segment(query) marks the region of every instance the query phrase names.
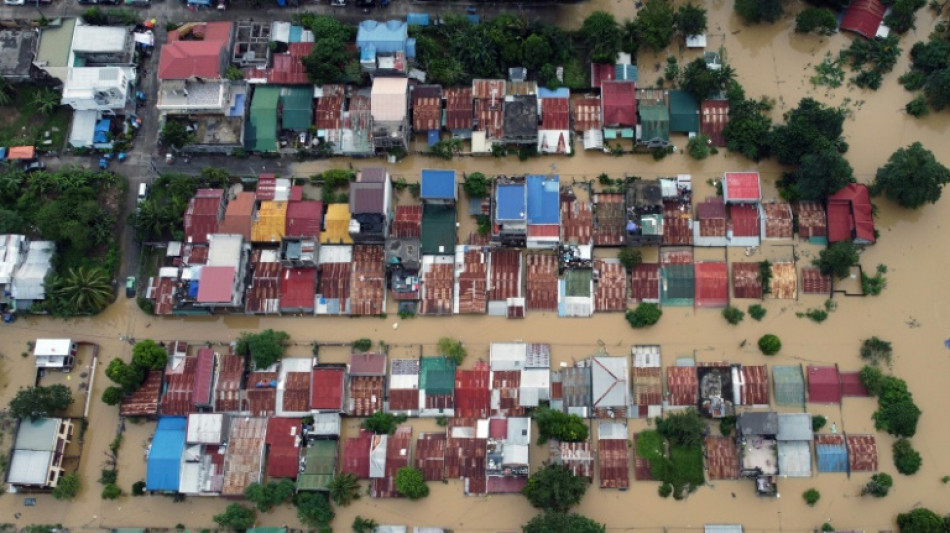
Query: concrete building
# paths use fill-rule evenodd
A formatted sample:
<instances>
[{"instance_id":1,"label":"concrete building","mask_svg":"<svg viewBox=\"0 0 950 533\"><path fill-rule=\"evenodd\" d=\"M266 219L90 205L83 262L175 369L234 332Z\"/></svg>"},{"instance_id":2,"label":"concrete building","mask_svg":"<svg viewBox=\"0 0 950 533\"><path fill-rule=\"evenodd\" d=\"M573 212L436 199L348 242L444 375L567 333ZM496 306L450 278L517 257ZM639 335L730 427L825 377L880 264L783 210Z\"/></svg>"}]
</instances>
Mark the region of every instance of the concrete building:
<instances>
[{"instance_id":1,"label":"concrete building","mask_svg":"<svg viewBox=\"0 0 950 533\"><path fill-rule=\"evenodd\" d=\"M43 418L36 420L24 419L19 423L7 473L6 482L15 487L23 489L51 489L56 487L64 472L62 465L67 445L71 442L73 425L70 420L57 418Z\"/></svg>"}]
</instances>

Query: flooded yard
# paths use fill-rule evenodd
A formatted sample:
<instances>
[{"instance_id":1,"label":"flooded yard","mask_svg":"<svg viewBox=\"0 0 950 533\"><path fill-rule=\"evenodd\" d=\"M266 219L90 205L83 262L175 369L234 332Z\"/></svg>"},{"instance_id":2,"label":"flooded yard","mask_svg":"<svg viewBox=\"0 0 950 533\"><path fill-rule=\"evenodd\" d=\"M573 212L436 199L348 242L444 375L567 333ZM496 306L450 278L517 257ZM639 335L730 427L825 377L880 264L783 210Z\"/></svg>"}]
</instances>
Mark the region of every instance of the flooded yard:
<instances>
[{"instance_id":1,"label":"flooded yard","mask_svg":"<svg viewBox=\"0 0 950 533\"><path fill-rule=\"evenodd\" d=\"M488 359L488 344L506 340L551 343L553 368L604 350L611 355L627 355L632 344L660 344L665 367L684 355L705 362L725 360L745 364L838 364L843 371L860 369L859 340L875 335L894 343L893 373L905 380L924 413L914 443L924 459L921 471L913 477L899 476L892 465L890 436L875 431L870 417L876 406L872 398L845 398L841 406L808 404L808 411L826 416L839 432L876 434L880 471L894 474L895 484L886 500L858 496L870 474L816 474L812 478L779 480L780 499L756 498L752 481L712 481L681 502L657 497L657 482L631 481L629 492L592 488L576 511L607 524L609 530L690 531L709 523L743 523L749 531L811 531L828 520L842 530L894 530L894 516L919 504L945 514L949 487L939 480L950 473L950 458L944 451L950 438L950 426L942 422L950 355L943 342L950 334L950 286L940 278L950 260L943 224L950 226L948 200L911 212L877 198L879 241L862 253L861 262L868 273L879 263L888 265L887 288L878 297L835 297L837 308L822 325L795 315L824 305L825 296L799 294L789 299L765 298L767 314L761 323L748 318L737 326L728 326L717 309L666 307L660 323L646 330L631 330L620 313L599 313L588 319L557 318L556 313L529 313L523 321L471 315L398 320L392 298L387 319L322 317L280 318L237 316L187 319L148 317L123 295L99 317L65 321L34 317L0 326L0 403L6 404L19 387L31 385L36 376L32 358L19 355L37 337L66 337L100 344L99 361L79 468L85 487L73 502L59 502L47 495L38 495L36 507L24 507L22 494L0 496L0 521L18 524L60 523L75 529L141 526L208 528L229 502L220 498L189 498L180 504L165 496L130 497L130 486L145 477L145 451L156 423L126 421L118 459L119 483L125 494L116 501L100 500L98 478L119 425L118 410L98 400L108 382L103 369L114 356L129 360L132 348L123 338L230 343L243 331L271 328L287 331L296 345L287 350L290 357L309 357L311 341L346 344L362 336L391 345L390 358L435 355L435 342L443 335L463 340L469 353L465 366ZM879 91L815 88L808 81L814 65L829 51L836 54L853 36L816 37L794 34L790 16L771 26L744 27L732 13L732 1L709 1L710 48L724 47L749 97L765 95L776 99L775 120L805 96L853 110L843 133L851 148L846 155L859 181L868 182L895 149L920 140L945 165L950 165L950 121L945 111L917 120L902 112L911 95L898 85L897 77L908 69L907 49L927 34L934 22L931 10L920 10L916 30L900 40L904 54ZM448 161L416 155L390 166L393 176L416 181L422 168L450 168L494 174L559 173L563 184L591 180L601 173L647 177L691 174L696 202L716 193L705 181L726 171L757 170L763 178L763 200L777 198L774 183L785 170L771 160L758 164L724 151L699 163L678 152L658 162L644 155L615 157L581 150L573 157L541 157L528 160L464 157ZM382 523L446 527L458 532L514 531L534 514L524 496L464 497L461 481L444 483L430 483L431 496L419 502L363 498L348 508L336 509L335 530L345 531L357 514ZM761 248L746 259L741 249L728 250L730 259L810 262L820 248L799 241ZM635 13L633 0L597 0L561 8L563 24L576 26L593 9L611 10L621 21ZM294 510L286 506L259 516L258 526L298 525ZM759 353L754 341L767 332L782 339L782 352L768 359ZM667 53L640 52L641 80L661 75L651 65L664 63ZM321 349L320 362L346 362L349 350L343 347ZM307 176L342 162L294 164L293 173ZM800 493L815 486L823 495L815 507L806 507ZM433 420L412 420L413 436L437 429ZM723 260L722 249L696 249L696 259ZM547 447L531 446L533 467L547 458ZM461 240L476 228L473 220L465 218L458 233ZM682 65L698 54L671 46ZM630 435L648 427L645 420L630 420ZM6 452L12 444L12 429L4 429L1 445ZM357 420L345 420L344 434L357 432ZM680 135L673 140L681 150L687 141ZM69 381L90 382L75 372ZM755 300L737 300L743 309ZM355 161L357 167L377 162ZM644 259L656 260L649 250Z\"/></svg>"}]
</instances>

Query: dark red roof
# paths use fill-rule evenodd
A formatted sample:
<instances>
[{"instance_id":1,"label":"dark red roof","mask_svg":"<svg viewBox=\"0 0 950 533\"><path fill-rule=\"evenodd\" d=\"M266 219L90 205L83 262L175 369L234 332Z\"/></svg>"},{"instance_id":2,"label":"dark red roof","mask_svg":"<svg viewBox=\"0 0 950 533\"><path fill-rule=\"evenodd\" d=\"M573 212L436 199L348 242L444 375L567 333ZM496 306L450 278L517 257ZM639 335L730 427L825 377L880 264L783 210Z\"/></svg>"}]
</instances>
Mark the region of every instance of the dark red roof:
<instances>
[{"instance_id":1,"label":"dark red roof","mask_svg":"<svg viewBox=\"0 0 950 533\"><path fill-rule=\"evenodd\" d=\"M420 85L412 88L411 95L411 100L413 123L413 129L417 131L436 130L441 130L442 112L442 88L438 85Z\"/></svg>"},{"instance_id":2,"label":"dark red roof","mask_svg":"<svg viewBox=\"0 0 950 533\"><path fill-rule=\"evenodd\" d=\"M166 373L166 390L161 403L161 414L167 416L184 416L197 411L193 399L197 362L197 357L185 357L178 369Z\"/></svg>"},{"instance_id":3,"label":"dark red roof","mask_svg":"<svg viewBox=\"0 0 950 533\"><path fill-rule=\"evenodd\" d=\"M350 376L347 413L353 416L362 417L366 417L370 416L374 413L383 409L383 403L385 388L385 377L380 375L370 376L365 375L363 376Z\"/></svg>"},{"instance_id":4,"label":"dark red roof","mask_svg":"<svg viewBox=\"0 0 950 533\"><path fill-rule=\"evenodd\" d=\"M421 222L423 209L421 205L401 205L395 207L395 213L392 228L393 237L400 238L420 238L421 234Z\"/></svg>"},{"instance_id":5,"label":"dark red roof","mask_svg":"<svg viewBox=\"0 0 950 533\"><path fill-rule=\"evenodd\" d=\"M489 438L494 439L503 440L507 438L507 434L508 422L507 418L491 418L489 421Z\"/></svg>"},{"instance_id":6,"label":"dark red roof","mask_svg":"<svg viewBox=\"0 0 950 533\"><path fill-rule=\"evenodd\" d=\"M503 99L490 100L486 99L479 99L475 101L475 115L478 121L477 131L485 131L488 139L498 139L504 134L504 122Z\"/></svg>"},{"instance_id":7,"label":"dark red roof","mask_svg":"<svg viewBox=\"0 0 950 533\"><path fill-rule=\"evenodd\" d=\"M637 123L636 88L634 82L624 81L611 81L603 83L602 87L603 125L608 126L635 127Z\"/></svg>"},{"instance_id":8,"label":"dark red roof","mask_svg":"<svg viewBox=\"0 0 950 533\"><path fill-rule=\"evenodd\" d=\"M481 367L473 370L456 370L455 391L455 416L463 418L485 418L489 415L491 395L490 386L491 382L490 371L486 363L476 363Z\"/></svg>"},{"instance_id":9,"label":"dark red roof","mask_svg":"<svg viewBox=\"0 0 950 533\"><path fill-rule=\"evenodd\" d=\"M266 417L273 416L276 411L276 385L278 378L278 372L252 372L248 377L246 394L247 400L247 407L250 412L251 416L262 417Z\"/></svg>"},{"instance_id":10,"label":"dark red roof","mask_svg":"<svg viewBox=\"0 0 950 533\"><path fill-rule=\"evenodd\" d=\"M737 262L732 264L733 286L733 294L735 298L741 298L758 299L762 298L762 287L760 279L760 275L761 269L759 263L747 262Z\"/></svg>"},{"instance_id":11,"label":"dark red roof","mask_svg":"<svg viewBox=\"0 0 950 533\"><path fill-rule=\"evenodd\" d=\"M728 305L729 299L729 282L726 262L696 262L694 267L695 273L695 303L697 307L724 307Z\"/></svg>"},{"instance_id":12,"label":"dark red roof","mask_svg":"<svg viewBox=\"0 0 950 533\"><path fill-rule=\"evenodd\" d=\"M693 244L693 235L691 211L682 209L679 201L665 201L663 204L663 233L662 244L665 246L689 246Z\"/></svg>"},{"instance_id":13,"label":"dark red roof","mask_svg":"<svg viewBox=\"0 0 950 533\"><path fill-rule=\"evenodd\" d=\"M444 473L445 451L447 443L447 436L443 433L427 433L419 435L416 445L414 466L423 472L424 477L426 481L440 481L445 479Z\"/></svg>"},{"instance_id":14,"label":"dark red roof","mask_svg":"<svg viewBox=\"0 0 950 533\"><path fill-rule=\"evenodd\" d=\"M669 400L669 405L676 406L696 406L698 402L698 376L696 368L692 366L687 366L681 367L673 366L667 368L667 388Z\"/></svg>"},{"instance_id":15,"label":"dark red roof","mask_svg":"<svg viewBox=\"0 0 950 533\"><path fill-rule=\"evenodd\" d=\"M316 283L316 267L310 268L292 268L284 269L281 275L280 300L280 310L301 311L313 310L314 306Z\"/></svg>"},{"instance_id":16,"label":"dark red roof","mask_svg":"<svg viewBox=\"0 0 950 533\"><path fill-rule=\"evenodd\" d=\"M463 253L463 260L464 270L459 272L456 279L458 286L457 301L458 299L458 314L485 313L488 284L487 276L488 272L487 253L479 249L471 249Z\"/></svg>"},{"instance_id":17,"label":"dark red roof","mask_svg":"<svg viewBox=\"0 0 950 533\"><path fill-rule=\"evenodd\" d=\"M808 390L808 401L811 403L831 403L836 404L840 403L841 395L840 381L837 368L833 366L827 366L823 367L815 366L807 366Z\"/></svg>"},{"instance_id":18,"label":"dark red roof","mask_svg":"<svg viewBox=\"0 0 950 533\"><path fill-rule=\"evenodd\" d=\"M698 220L721 219L726 219L726 210L723 198L719 196L706 198L702 203L698 204L696 210Z\"/></svg>"},{"instance_id":19,"label":"dark red roof","mask_svg":"<svg viewBox=\"0 0 950 533\"><path fill-rule=\"evenodd\" d=\"M542 225L538 224L527 225L528 237L560 237L560 226L556 224L546 224Z\"/></svg>"},{"instance_id":20,"label":"dark red roof","mask_svg":"<svg viewBox=\"0 0 950 533\"><path fill-rule=\"evenodd\" d=\"M360 429L359 436L347 439L344 445L343 461L342 472L349 472L354 474L361 479L369 479L369 456L372 439L372 434Z\"/></svg>"},{"instance_id":21,"label":"dark red roof","mask_svg":"<svg viewBox=\"0 0 950 533\"><path fill-rule=\"evenodd\" d=\"M880 0L852 0L845 12L840 25L840 29L851 31L870 39L876 36L878 29L882 22L887 8Z\"/></svg>"},{"instance_id":22,"label":"dark red roof","mask_svg":"<svg viewBox=\"0 0 950 533\"><path fill-rule=\"evenodd\" d=\"M760 366L742 366L741 373L745 384L740 387L740 397L741 405L753 406L754 405L769 405L769 399L768 366L762 365Z\"/></svg>"},{"instance_id":23,"label":"dark red roof","mask_svg":"<svg viewBox=\"0 0 950 533\"><path fill-rule=\"evenodd\" d=\"M849 463L849 468L850 472L876 472L878 468L878 462L875 435L847 435L846 439L848 451Z\"/></svg>"},{"instance_id":24,"label":"dark red roof","mask_svg":"<svg viewBox=\"0 0 950 533\"><path fill-rule=\"evenodd\" d=\"M215 388L215 410L219 412L242 411L247 403L241 400L241 381L244 369L244 358L236 355L226 355L220 358L217 382Z\"/></svg>"},{"instance_id":25,"label":"dark red roof","mask_svg":"<svg viewBox=\"0 0 950 533\"><path fill-rule=\"evenodd\" d=\"M285 236L292 237L311 237L319 239L322 220L323 204L319 201L290 201L287 207L285 227Z\"/></svg>"},{"instance_id":26,"label":"dark red roof","mask_svg":"<svg viewBox=\"0 0 950 533\"><path fill-rule=\"evenodd\" d=\"M386 460L383 478L372 479L371 495L376 498L393 498L399 496L395 488L395 478L398 471L402 468L409 466L412 430L412 426L400 426L396 432L387 439L386 454Z\"/></svg>"},{"instance_id":27,"label":"dark red roof","mask_svg":"<svg viewBox=\"0 0 950 533\"><path fill-rule=\"evenodd\" d=\"M419 393L418 389L390 389L388 396L389 408L393 411L407 411L419 409Z\"/></svg>"},{"instance_id":28,"label":"dark red roof","mask_svg":"<svg viewBox=\"0 0 950 533\"><path fill-rule=\"evenodd\" d=\"M729 105L727 100L705 100L701 102L701 123L700 128L702 133L710 137L713 146L720 147L726 147L726 142L722 132L729 121Z\"/></svg>"},{"instance_id":29,"label":"dark red roof","mask_svg":"<svg viewBox=\"0 0 950 533\"><path fill-rule=\"evenodd\" d=\"M319 292L324 298L333 299L345 299L350 297L350 280L351 262L345 263L325 263L320 265L319 288Z\"/></svg>"},{"instance_id":30,"label":"dark red roof","mask_svg":"<svg viewBox=\"0 0 950 533\"><path fill-rule=\"evenodd\" d=\"M729 206L730 218L730 224L734 237L759 237L761 230L759 210L757 205L745 204L732 204Z\"/></svg>"},{"instance_id":31,"label":"dark red roof","mask_svg":"<svg viewBox=\"0 0 950 533\"><path fill-rule=\"evenodd\" d=\"M512 249L492 249L489 254L490 264L490 276L487 297L489 301L501 301L511 298L521 297L521 251Z\"/></svg>"},{"instance_id":32,"label":"dark red roof","mask_svg":"<svg viewBox=\"0 0 950 533\"><path fill-rule=\"evenodd\" d=\"M345 96L345 88L341 85L323 85L323 96L318 99L315 116L315 124L319 129L332 130L339 130L342 125L342 112Z\"/></svg>"},{"instance_id":33,"label":"dark red roof","mask_svg":"<svg viewBox=\"0 0 950 533\"><path fill-rule=\"evenodd\" d=\"M308 77L302 59L311 53L315 43L311 42L297 42L288 44L288 53L273 55L271 68L266 71L267 84L298 85L306 85L312 83Z\"/></svg>"},{"instance_id":34,"label":"dark red roof","mask_svg":"<svg viewBox=\"0 0 950 533\"><path fill-rule=\"evenodd\" d=\"M486 492L490 494L520 494L527 483L527 477L523 476L487 476Z\"/></svg>"},{"instance_id":35,"label":"dark red roof","mask_svg":"<svg viewBox=\"0 0 950 533\"><path fill-rule=\"evenodd\" d=\"M311 385L311 398L310 407L314 409L342 411L343 405L345 369L341 368L325 368L317 367L313 369Z\"/></svg>"},{"instance_id":36,"label":"dark red roof","mask_svg":"<svg viewBox=\"0 0 950 533\"><path fill-rule=\"evenodd\" d=\"M628 441L624 439L601 439L598 444L599 452L599 475L601 488L619 488L623 489L629 487L629 456Z\"/></svg>"},{"instance_id":37,"label":"dark red roof","mask_svg":"<svg viewBox=\"0 0 950 533\"><path fill-rule=\"evenodd\" d=\"M310 372L286 372L281 410L287 412L303 412L309 410L310 376Z\"/></svg>"},{"instance_id":38,"label":"dark red roof","mask_svg":"<svg viewBox=\"0 0 950 533\"><path fill-rule=\"evenodd\" d=\"M561 242L581 245L590 244L592 240L593 226L593 216L589 202L585 200L579 200L572 194L562 194L560 196L561 226Z\"/></svg>"},{"instance_id":39,"label":"dark red roof","mask_svg":"<svg viewBox=\"0 0 950 533\"><path fill-rule=\"evenodd\" d=\"M350 372L351 376L365 375L372 376L385 376L387 367L387 356L383 353L360 353L358 354L352 354L350 358Z\"/></svg>"},{"instance_id":40,"label":"dark red roof","mask_svg":"<svg viewBox=\"0 0 950 533\"><path fill-rule=\"evenodd\" d=\"M271 201L275 199L276 185L276 178L275 174L264 173L259 175L256 191L257 199L261 201Z\"/></svg>"},{"instance_id":41,"label":"dark red roof","mask_svg":"<svg viewBox=\"0 0 950 533\"><path fill-rule=\"evenodd\" d=\"M795 207L798 218L798 232L801 239L808 239L812 237L825 237L827 234L827 223L825 210L823 205L818 202L806 201L802 201L797 203Z\"/></svg>"},{"instance_id":42,"label":"dark red roof","mask_svg":"<svg viewBox=\"0 0 950 533\"><path fill-rule=\"evenodd\" d=\"M625 239L625 195L615 193L596 193L594 197L593 224L593 245L598 246L619 246L623 244Z\"/></svg>"},{"instance_id":43,"label":"dark red roof","mask_svg":"<svg viewBox=\"0 0 950 533\"><path fill-rule=\"evenodd\" d=\"M200 406L211 406L211 395L212 383L214 375L215 357L213 349L209 348L201 348L197 354L197 365L194 382L194 390L193 397L195 405Z\"/></svg>"},{"instance_id":44,"label":"dark red roof","mask_svg":"<svg viewBox=\"0 0 950 533\"><path fill-rule=\"evenodd\" d=\"M383 246L369 245L355 245L353 249L353 265L350 284L350 315L379 315L385 312L384 306L386 286L385 279L385 252Z\"/></svg>"},{"instance_id":45,"label":"dark red roof","mask_svg":"<svg viewBox=\"0 0 950 533\"><path fill-rule=\"evenodd\" d=\"M831 277L821 273L819 268L811 267L803 267L801 270L802 284L802 291L806 294L822 294L830 296L832 288L832 281Z\"/></svg>"},{"instance_id":46,"label":"dark red roof","mask_svg":"<svg viewBox=\"0 0 950 533\"><path fill-rule=\"evenodd\" d=\"M454 87L445 89L444 94L446 101L446 128L450 130L471 130L473 126L474 108L472 93L472 89L467 87Z\"/></svg>"},{"instance_id":47,"label":"dark red roof","mask_svg":"<svg viewBox=\"0 0 950 533\"><path fill-rule=\"evenodd\" d=\"M556 256L548 254L536 253L530 253L526 255L527 271L526 275L527 283L526 303L529 310L548 311L557 311L558 295L558 261Z\"/></svg>"},{"instance_id":48,"label":"dark red roof","mask_svg":"<svg viewBox=\"0 0 950 533\"><path fill-rule=\"evenodd\" d=\"M570 106L568 98L542 98L541 105L542 123L540 129L545 130L568 130L570 125Z\"/></svg>"},{"instance_id":49,"label":"dark red roof","mask_svg":"<svg viewBox=\"0 0 950 533\"><path fill-rule=\"evenodd\" d=\"M208 235L216 232L218 227L222 204L224 191L220 189L199 189L194 197L190 200L184 216L184 229L186 243L208 243Z\"/></svg>"},{"instance_id":50,"label":"dark red roof","mask_svg":"<svg viewBox=\"0 0 950 533\"><path fill-rule=\"evenodd\" d=\"M839 372L839 377L841 385L842 396L859 397L865 397L869 396L869 392L862 382L859 372Z\"/></svg>"},{"instance_id":51,"label":"dark red roof","mask_svg":"<svg viewBox=\"0 0 950 533\"><path fill-rule=\"evenodd\" d=\"M875 242L873 214L868 189L865 185L852 183L839 191L828 197L828 239L829 243L852 239L873 243Z\"/></svg>"},{"instance_id":52,"label":"dark red roof","mask_svg":"<svg viewBox=\"0 0 950 533\"><path fill-rule=\"evenodd\" d=\"M599 88L604 81L611 81L615 79L616 75L616 68L614 64L600 63L591 63L591 86L594 88Z\"/></svg>"},{"instance_id":53,"label":"dark red roof","mask_svg":"<svg viewBox=\"0 0 950 533\"><path fill-rule=\"evenodd\" d=\"M267 466L267 477L273 477L296 478L298 473L299 455L299 449L296 445L298 436L302 430L300 420L296 418L281 418L273 417L268 419L265 441L268 447Z\"/></svg>"},{"instance_id":54,"label":"dark red roof","mask_svg":"<svg viewBox=\"0 0 950 533\"><path fill-rule=\"evenodd\" d=\"M633 299L638 302L646 300L659 300L659 275L658 270L660 266L656 263L642 263L633 270L631 275L632 293Z\"/></svg>"},{"instance_id":55,"label":"dark red roof","mask_svg":"<svg viewBox=\"0 0 950 533\"><path fill-rule=\"evenodd\" d=\"M735 439L728 437L710 435L705 437L704 441L709 475L711 480L729 480L738 479L740 475L739 456Z\"/></svg>"}]
</instances>

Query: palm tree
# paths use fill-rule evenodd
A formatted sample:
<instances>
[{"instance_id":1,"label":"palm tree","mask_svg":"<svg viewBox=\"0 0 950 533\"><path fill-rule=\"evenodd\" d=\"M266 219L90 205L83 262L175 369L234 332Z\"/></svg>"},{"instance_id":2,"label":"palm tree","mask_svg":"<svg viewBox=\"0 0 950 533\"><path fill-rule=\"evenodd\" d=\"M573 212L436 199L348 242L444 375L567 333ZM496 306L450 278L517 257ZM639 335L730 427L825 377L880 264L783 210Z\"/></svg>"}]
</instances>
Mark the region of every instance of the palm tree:
<instances>
[{"instance_id":1,"label":"palm tree","mask_svg":"<svg viewBox=\"0 0 950 533\"><path fill-rule=\"evenodd\" d=\"M108 273L100 267L80 267L69 269L66 276L62 277L54 290L56 295L72 308L78 314L88 313L93 314L97 313L106 307L113 298L113 290Z\"/></svg>"},{"instance_id":2,"label":"palm tree","mask_svg":"<svg viewBox=\"0 0 950 533\"><path fill-rule=\"evenodd\" d=\"M378 523L374 520L361 517L362 516L357 516L354 520L352 526L352 530L356 533L371 533L378 527Z\"/></svg>"},{"instance_id":3,"label":"palm tree","mask_svg":"<svg viewBox=\"0 0 950 533\"><path fill-rule=\"evenodd\" d=\"M5 78L0 78L0 106L8 106L12 103L13 99L11 93L11 85Z\"/></svg>"},{"instance_id":4,"label":"palm tree","mask_svg":"<svg viewBox=\"0 0 950 533\"><path fill-rule=\"evenodd\" d=\"M343 472L332 479L328 485L329 494L332 501L339 506L346 506L360 497L360 485L359 480L356 475L351 472Z\"/></svg>"},{"instance_id":5,"label":"palm tree","mask_svg":"<svg viewBox=\"0 0 950 533\"><path fill-rule=\"evenodd\" d=\"M53 112L60 104L60 95L56 92L49 89L45 89L38 92L34 95L33 102L38 112L43 115L47 115Z\"/></svg>"},{"instance_id":6,"label":"palm tree","mask_svg":"<svg viewBox=\"0 0 950 533\"><path fill-rule=\"evenodd\" d=\"M26 173L19 167L9 166L0 173L0 197L14 200L20 196L22 192L22 186L26 179Z\"/></svg>"}]
</instances>

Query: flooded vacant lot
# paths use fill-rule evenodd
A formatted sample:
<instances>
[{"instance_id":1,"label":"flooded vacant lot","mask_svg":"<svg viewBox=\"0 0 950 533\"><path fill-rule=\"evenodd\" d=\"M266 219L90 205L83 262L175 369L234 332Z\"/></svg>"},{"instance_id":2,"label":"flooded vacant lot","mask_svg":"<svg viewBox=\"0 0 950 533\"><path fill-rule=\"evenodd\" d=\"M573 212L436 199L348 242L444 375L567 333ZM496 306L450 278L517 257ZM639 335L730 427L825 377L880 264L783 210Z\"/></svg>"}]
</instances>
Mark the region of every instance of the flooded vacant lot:
<instances>
[{"instance_id":1,"label":"flooded vacant lot","mask_svg":"<svg viewBox=\"0 0 950 533\"><path fill-rule=\"evenodd\" d=\"M748 320L733 328L715 310L667 307L659 324L645 331L632 331L620 314L597 314L591 319L558 319L555 314L532 313L519 322L481 316L399 319L391 308L388 319L223 317L182 319L147 317L123 296L101 316L64 322L42 318L26 318L0 328L0 402L5 404L18 388L34 381L32 360L19 356L36 337L71 337L100 344L100 361L129 356L131 347L119 337L229 343L245 330L272 328L288 331L295 341L349 342L361 336L388 342L397 354L434 354L434 343L442 335L462 339L470 352L466 365L488 357L489 342L518 340L552 343L552 367L605 350L612 355L626 355L633 343L660 343L665 365L686 354L700 361L765 362L753 345L760 335L773 332L781 337L784 349L769 364L836 363L849 370L860 368L859 340L875 335L894 343L894 373L906 380L924 414L914 443L924 459L921 471L913 477L899 476L892 465L889 436L877 432L880 470L895 475L895 486L885 500L861 498L858 493L870 475L819 474L809 479L780 479L780 499L757 499L750 481L716 481L701 488L682 503L656 496L657 483L632 481L629 492L592 489L577 510L606 524L609 530L684 531L709 523L742 523L751 531L810 531L829 520L839 528L872 531L893 529L896 514L920 504L947 513L948 489L939 479L950 472L950 459L945 452L950 429L943 421L950 354L942 342L950 335L950 286L943 279L950 252L942 226L950 226L948 199L911 213L879 198L877 224L882 237L860 257L865 269L886 263L888 286L879 297L838 298L838 308L823 325L796 317L794 313L821 306L824 298L800 295L798 300L765 300L768 315L761 323ZM808 82L814 64L847 45L852 36L815 37L793 34L789 18L771 26L744 27L732 13L732 2L718 0L706 3L710 11L709 47L723 46L749 96L767 95L776 99L775 120L806 95L834 105L846 103L853 112L845 127L849 159L859 180L868 181L896 148L919 140L949 166L950 154L946 149L950 123L946 111L920 120L906 116L902 107L912 97L896 83L909 64L906 52L915 41L925 38L934 21L929 9L918 13L918 31L902 38L903 57L877 93L850 88L816 89ZM211 517L230 502L217 498L190 498L181 504L160 496L101 501L97 479L118 426L117 409L97 401L106 381L101 365L97 371L80 467L85 486L76 501L65 503L40 495L36 507L24 507L22 497L8 493L0 497L0 521L22 525L58 522L75 529L125 526L212 527ZM691 173L697 199L712 193L704 181L731 170L757 170L762 174L765 199L776 197L774 183L784 170L773 162L755 163L724 152L698 163L679 153L657 162L648 156L613 157L583 151L572 157L544 157L520 163L515 159L465 158L447 161L412 156L392 167L392 174L414 179L424 167L442 167L493 174L560 173L563 181L590 179L602 172L650 177ZM420 502L362 499L347 509L337 509L336 530L346 530L356 514L384 523L440 526L463 532L515 530L534 514L523 496L465 497L458 481L430 484L431 496ZM119 484L125 492L145 475L144 451L155 423L127 423L119 455ZM842 407L816 406L840 431L873 433L874 399L846 398ZM611 10L620 20L634 16L634 2L599 0L563 8L563 24L575 26L594 9ZM293 509L285 507L259 517L259 525L298 524ZM664 63L667 52L657 55L640 53L641 80L660 76L651 66ZM800 493L814 486L823 494L816 507L806 507ZM324 163L298 165L293 172L308 175L328 166ZM683 65L698 52L670 48ZM327 351L324 361L344 362L344 351ZM801 264L818 249L800 243ZM414 433L434 429L432 421L416 421ZM546 449L533 447L533 465L546 458ZM4 429L3 450L12 446L12 429ZM629 431L640 431L647 422L633 419ZM292 356L306 356L307 348L291 348ZM357 421L347 420L345 432L355 432ZM681 149L686 139L675 139Z\"/></svg>"}]
</instances>

